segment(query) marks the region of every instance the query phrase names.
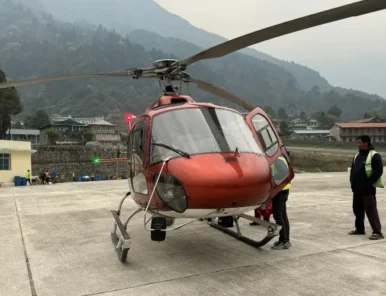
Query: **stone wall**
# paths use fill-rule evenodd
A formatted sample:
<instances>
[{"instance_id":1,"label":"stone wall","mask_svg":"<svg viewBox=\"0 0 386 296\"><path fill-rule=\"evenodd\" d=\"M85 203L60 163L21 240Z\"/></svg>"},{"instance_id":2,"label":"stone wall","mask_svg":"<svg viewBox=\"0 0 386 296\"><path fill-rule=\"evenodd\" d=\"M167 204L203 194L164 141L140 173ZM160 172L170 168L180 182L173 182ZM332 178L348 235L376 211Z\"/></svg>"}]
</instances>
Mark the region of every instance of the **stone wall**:
<instances>
[{"instance_id":1,"label":"stone wall","mask_svg":"<svg viewBox=\"0 0 386 296\"><path fill-rule=\"evenodd\" d=\"M97 157L102 159L105 158L117 158L117 153L116 148L110 147L78 146L42 146L35 148L38 151L32 154L32 175L39 175L46 170L51 171L51 169L55 168L59 179L62 174L64 177L64 181L71 181L73 171L78 176L90 175L94 172L94 175L102 175L109 179L117 175L117 163L102 163L94 164L93 159ZM119 162L118 167L118 176L123 177L128 174L127 162ZM120 158L126 158L127 156L126 149L121 149Z\"/></svg>"}]
</instances>

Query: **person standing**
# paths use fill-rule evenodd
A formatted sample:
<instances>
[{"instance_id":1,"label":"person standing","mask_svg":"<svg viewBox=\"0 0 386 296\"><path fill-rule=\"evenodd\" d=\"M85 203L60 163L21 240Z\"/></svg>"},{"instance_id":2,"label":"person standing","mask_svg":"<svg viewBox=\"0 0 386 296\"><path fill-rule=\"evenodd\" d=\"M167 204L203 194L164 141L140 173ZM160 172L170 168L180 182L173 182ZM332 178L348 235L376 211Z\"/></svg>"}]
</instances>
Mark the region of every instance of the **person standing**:
<instances>
[{"instance_id":1,"label":"person standing","mask_svg":"<svg viewBox=\"0 0 386 296\"><path fill-rule=\"evenodd\" d=\"M51 177L52 184L55 184L56 183L56 179L57 175L56 169L52 169L50 175L50 179Z\"/></svg>"},{"instance_id":2,"label":"person standing","mask_svg":"<svg viewBox=\"0 0 386 296\"><path fill-rule=\"evenodd\" d=\"M27 170L26 174L25 172L26 184L28 182L31 187L30 173L30 170Z\"/></svg>"},{"instance_id":3,"label":"person standing","mask_svg":"<svg viewBox=\"0 0 386 296\"><path fill-rule=\"evenodd\" d=\"M48 170L46 170L45 173L45 181L47 185L49 185L50 177Z\"/></svg>"},{"instance_id":4,"label":"person standing","mask_svg":"<svg viewBox=\"0 0 386 296\"><path fill-rule=\"evenodd\" d=\"M287 203L289 195L289 191L292 185L288 182L277 195L272 198L272 205L273 217L275 221L281 228L279 235L279 239L271 248L275 250L288 249L291 247L290 238L290 228L289 221L287 213ZM286 159L282 154L277 160L274 164L272 168L273 179L283 180L288 176L289 166ZM287 152L288 156L290 156L289 150Z\"/></svg>"},{"instance_id":5,"label":"person standing","mask_svg":"<svg viewBox=\"0 0 386 296\"><path fill-rule=\"evenodd\" d=\"M365 235L365 227L364 222L366 214L372 229L372 234L369 238L372 240L376 240L383 239L384 237L381 231L381 225L377 208L376 195L376 187L384 188L383 177L383 162L380 154L375 151L371 141L370 137L366 135L361 135L357 140L358 152L354 157L352 162L350 174L350 182L353 195L353 210L355 217L355 230L349 231L349 235Z\"/></svg>"},{"instance_id":6,"label":"person standing","mask_svg":"<svg viewBox=\"0 0 386 296\"><path fill-rule=\"evenodd\" d=\"M256 218L266 220L264 221L270 222L270 218L272 214L272 203L267 203L269 204L264 204L260 207L256 209L255 209L254 213ZM254 221L249 224L251 226L255 226L260 224Z\"/></svg>"}]
</instances>

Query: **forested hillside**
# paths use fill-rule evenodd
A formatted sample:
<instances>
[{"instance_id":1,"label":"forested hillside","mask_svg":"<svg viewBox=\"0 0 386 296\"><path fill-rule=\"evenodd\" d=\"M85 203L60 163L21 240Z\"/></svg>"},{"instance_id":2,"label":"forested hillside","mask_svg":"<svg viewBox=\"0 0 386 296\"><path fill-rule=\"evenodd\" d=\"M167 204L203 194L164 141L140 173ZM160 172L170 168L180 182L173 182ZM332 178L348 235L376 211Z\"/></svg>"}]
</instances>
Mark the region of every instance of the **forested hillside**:
<instances>
[{"instance_id":1,"label":"forested hillside","mask_svg":"<svg viewBox=\"0 0 386 296\"><path fill-rule=\"evenodd\" d=\"M195 27L187 21L179 16L169 12L152 0L84 0L81 1L71 0L64 1L60 0L39 0L43 5L47 11L62 20L74 22L75 21L86 21L92 24L98 25L101 23L109 28L113 28L123 35L137 29L144 29L158 34L165 37L174 37L191 42L205 48L224 42L226 39L220 36ZM304 90L310 90L315 84L324 92L332 89L326 79L320 76L318 72L298 64L277 59L271 56L253 49L248 48L241 51L251 56L280 66L292 73L299 82L300 87ZM251 32L258 28L250 28Z\"/></svg>"},{"instance_id":2,"label":"forested hillside","mask_svg":"<svg viewBox=\"0 0 386 296\"><path fill-rule=\"evenodd\" d=\"M40 3L47 11L59 19L72 22L77 21L85 21L91 24L97 25L101 24L109 28L114 28L116 31L124 36L134 30L141 29L156 33L162 36L176 38L193 43L203 48L207 48L227 40L223 37L206 31L196 27L183 18L168 11L162 7L154 0L68 0L64 1L60 0L13 0L16 1L30 1ZM294 62L281 60L254 49L248 48L240 51L252 57L267 61L288 71L294 76L303 90L310 91L315 84L323 92L329 91L333 89L329 82L316 71L305 66ZM245 34L260 28L252 27L245 32ZM203 5L203 13L213 13L210 11L206 11ZM227 0L230 2L238 2L234 0ZM217 13L222 13L220 8ZM213 16L214 22L217 16ZM350 89L345 91L351 93ZM337 2L336 6L341 5Z\"/></svg>"},{"instance_id":3,"label":"forested hillside","mask_svg":"<svg viewBox=\"0 0 386 296\"><path fill-rule=\"evenodd\" d=\"M121 71L133 67L142 67L150 65L153 61L162 58L185 58L201 49L195 45L175 38L166 38L141 30L134 32L126 37L100 26L96 28L60 22L44 14L39 15L8 0L0 0L0 66L11 80L45 76L106 71ZM238 94L250 102L260 106L269 105L276 109L292 105L310 115L318 110L325 111L332 105L338 105L343 111L342 120L355 119L360 118L366 112L376 111L382 114L386 113L386 102L381 99L367 99L342 91L342 95L333 91L321 93L317 86L307 92L303 91L295 77L278 66L262 60L251 58L242 54L236 53L214 61L203 61L188 69L191 74ZM53 107L46 110L50 113L81 115L107 114L111 110L119 109L139 113L159 95L158 81L108 78L104 79L88 79L75 81L55 82L18 88L24 107L24 114L31 112L38 107ZM210 100L218 103L230 105L225 101L203 92L198 91L191 85L192 96L198 101Z\"/></svg>"}]
</instances>

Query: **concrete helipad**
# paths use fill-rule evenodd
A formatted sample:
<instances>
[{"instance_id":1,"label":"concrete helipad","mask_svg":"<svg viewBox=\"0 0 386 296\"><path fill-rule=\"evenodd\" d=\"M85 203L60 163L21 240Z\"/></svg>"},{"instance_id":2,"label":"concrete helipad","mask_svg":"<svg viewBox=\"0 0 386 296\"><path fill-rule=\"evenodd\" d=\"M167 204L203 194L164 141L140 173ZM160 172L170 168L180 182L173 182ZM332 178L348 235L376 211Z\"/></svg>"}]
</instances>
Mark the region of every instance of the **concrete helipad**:
<instances>
[{"instance_id":1,"label":"concrete helipad","mask_svg":"<svg viewBox=\"0 0 386 296\"><path fill-rule=\"evenodd\" d=\"M270 250L271 243L260 249L253 248L208 226L202 222L196 222L183 229L168 234L166 241L161 243L150 242L150 234L145 232L142 225L143 216L138 215L129 228L133 241L126 265L119 262L109 235L113 220L110 210L116 208L120 199L127 190L127 181L114 181L58 184L47 186L0 188L0 295L9 296L45 296L100 295L104 296L143 295L316 295L386 295L386 240L374 242L368 239L371 229L367 228L368 235L360 237L347 236L347 232L353 228L353 218L347 173L297 174L288 204L291 226L292 249L280 251ZM386 227L386 189L378 192L378 205L383 226ZM252 236L263 237L264 231L248 226L247 222L243 222L244 229ZM134 204L128 201L125 213L134 208Z\"/></svg>"}]
</instances>

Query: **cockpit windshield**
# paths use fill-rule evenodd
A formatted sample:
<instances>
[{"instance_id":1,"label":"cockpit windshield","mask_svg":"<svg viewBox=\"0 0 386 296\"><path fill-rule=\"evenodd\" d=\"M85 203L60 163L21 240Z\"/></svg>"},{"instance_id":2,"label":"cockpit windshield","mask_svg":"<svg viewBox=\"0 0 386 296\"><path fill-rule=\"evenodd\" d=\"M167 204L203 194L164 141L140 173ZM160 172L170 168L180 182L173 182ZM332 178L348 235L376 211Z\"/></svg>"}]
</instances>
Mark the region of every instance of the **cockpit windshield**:
<instances>
[{"instance_id":1,"label":"cockpit windshield","mask_svg":"<svg viewBox=\"0 0 386 296\"><path fill-rule=\"evenodd\" d=\"M154 117L152 124L151 139L152 143L151 148L151 163L155 163L161 161L167 157L181 157L181 154L170 148L177 149L188 155L207 153L234 152L238 148L239 153L244 152L262 154L262 151L256 142L242 115L232 111L218 108L190 108L165 112Z\"/></svg>"}]
</instances>

